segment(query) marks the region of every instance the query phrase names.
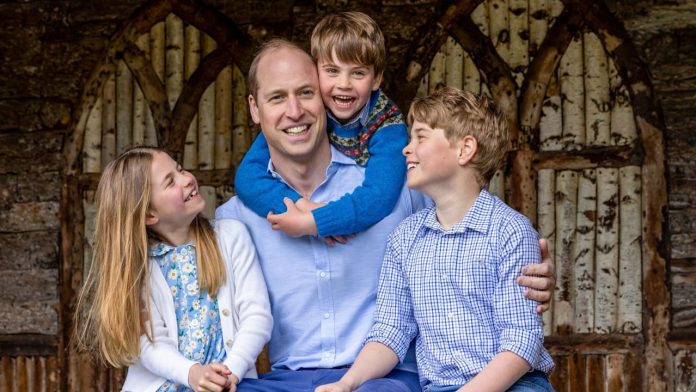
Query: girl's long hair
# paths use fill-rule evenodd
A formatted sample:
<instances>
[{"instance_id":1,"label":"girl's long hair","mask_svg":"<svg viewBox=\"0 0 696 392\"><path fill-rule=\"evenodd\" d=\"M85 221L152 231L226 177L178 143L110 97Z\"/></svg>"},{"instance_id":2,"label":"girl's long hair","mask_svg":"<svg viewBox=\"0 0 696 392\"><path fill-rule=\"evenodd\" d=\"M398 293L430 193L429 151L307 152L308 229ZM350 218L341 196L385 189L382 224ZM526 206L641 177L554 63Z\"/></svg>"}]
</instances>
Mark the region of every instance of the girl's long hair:
<instances>
[{"instance_id":1,"label":"girl's long hair","mask_svg":"<svg viewBox=\"0 0 696 392\"><path fill-rule=\"evenodd\" d=\"M75 342L78 349L96 353L102 360L114 367L124 367L134 363L140 352L140 337L143 333L152 341L149 299L150 290L149 279L148 247L153 235L149 233L145 223L152 193L150 171L154 153L165 153L157 148L137 147L128 150L107 165L100 179L96 194L97 211L92 260L85 282L78 296L75 315ZM196 243L198 259L198 273L200 288L214 296L226 278L224 265L214 232L205 218L197 216L190 226Z\"/></svg>"}]
</instances>

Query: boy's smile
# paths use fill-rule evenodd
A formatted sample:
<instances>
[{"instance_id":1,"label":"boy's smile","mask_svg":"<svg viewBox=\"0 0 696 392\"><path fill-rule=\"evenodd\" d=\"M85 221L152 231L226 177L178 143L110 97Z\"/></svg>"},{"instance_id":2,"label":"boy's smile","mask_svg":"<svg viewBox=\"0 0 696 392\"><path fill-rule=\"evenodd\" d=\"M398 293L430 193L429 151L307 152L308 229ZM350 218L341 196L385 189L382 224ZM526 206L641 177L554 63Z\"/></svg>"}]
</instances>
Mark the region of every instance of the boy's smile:
<instances>
[{"instance_id":1,"label":"boy's smile","mask_svg":"<svg viewBox=\"0 0 696 392\"><path fill-rule=\"evenodd\" d=\"M353 63L340 61L334 53L332 60L318 59L320 89L323 102L336 119L344 123L355 117L369 101L371 92L379 88L381 81L381 75L376 76L372 65L367 66Z\"/></svg>"}]
</instances>

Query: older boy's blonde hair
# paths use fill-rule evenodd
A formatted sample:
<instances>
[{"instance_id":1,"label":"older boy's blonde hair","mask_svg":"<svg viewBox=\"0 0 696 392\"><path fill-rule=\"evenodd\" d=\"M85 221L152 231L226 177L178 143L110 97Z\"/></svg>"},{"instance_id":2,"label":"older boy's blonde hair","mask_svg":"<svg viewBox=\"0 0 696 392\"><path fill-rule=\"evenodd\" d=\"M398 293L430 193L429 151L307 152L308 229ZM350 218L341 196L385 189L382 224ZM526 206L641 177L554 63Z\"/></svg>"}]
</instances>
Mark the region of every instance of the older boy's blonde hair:
<instances>
[{"instance_id":1,"label":"older boy's blonde hair","mask_svg":"<svg viewBox=\"0 0 696 392\"><path fill-rule=\"evenodd\" d=\"M452 145L469 134L477 140L477 151L470 162L471 166L477 170L477 181L481 187L486 187L496 170L502 166L506 154L510 147L510 137L506 121L503 115L490 98L483 95L478 95L448 86L440 89L423 98L416 99L411 105L407 120L410 127L415 120L424 123L433 128L440 128L444 130L445 135Z\"/></svg>"},{"instance_id":2,"label":"older boy's blonde hair","mask_svg":"<svg viewBox=\"0 0 696 392\"><path fill-rule=\"evenodd\" d=\"M386 59L385 39L378 25L371 17L364 13L355 11L327 15L315 26L311 38L311 56L318 61L332 61L333 54L342 62L359 64L365 66L373 65L376 78L381 76L385 70Z\"/></svg>"},{"instance_id":3,"label":"older boy's blonde hair","mask_svg":"<svg viewBox=\"0 0 696 392\"><path fill-rule=\"evenodd\" d=\"M100 179L96 194L97 211L92 260L87 277L78 297L75 315L75 343L78 349L96 353L100 359L114 367L125 367L135 362L140 352L140 335L146 335L152 342L152 328L149 301L150 291L148 279L150 273L148 249L153 233L149 233L145 222L150 205L152 188L150 170L154 154L164 152L155 148L139 147L128 150L107 165ZM226 278L225 268L213 229L205 219L198 215L191 224L191 231L196 242L199 286L214 296Z\"/></svg>"}]
</instances>

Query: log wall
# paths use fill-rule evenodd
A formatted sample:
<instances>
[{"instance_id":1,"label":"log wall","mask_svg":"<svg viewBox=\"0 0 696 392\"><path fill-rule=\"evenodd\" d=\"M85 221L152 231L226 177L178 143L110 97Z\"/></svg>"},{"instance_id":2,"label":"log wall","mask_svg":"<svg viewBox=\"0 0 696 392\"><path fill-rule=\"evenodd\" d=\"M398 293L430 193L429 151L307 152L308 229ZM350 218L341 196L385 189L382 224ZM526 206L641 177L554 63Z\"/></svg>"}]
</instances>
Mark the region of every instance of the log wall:
<instances>
[{"instance_id":1,"label":"log wall","mask_svg":"<svg viewBox=\"0 0 696 392\"><path fill-rule=\"evenodd\" d=\"M111 41L144 3L139 1L63 2L31 2L12 0L0 4L3 25L0 29L0 165L0 239L4 251L0 256L0 358L0 390L115 390L123 373L101 370L92 375L65 372L65 338L69 325L61 298L72 298L70 279L79 279L83 264L68 272L61 261L62 223L85 220L82 232L89 233L90 205L88 192L72 202L73 209L61 209L61 204L72 197L68 189L91 189L104 164L129 142L157 143L164 113L147 106L137 75L127 76L126 59L115 61L88 112L81 105L93 71L103 62ZM670 338L672 376L666 382L676 391L690 391L696 380L696 306L692 300L696 291L696 116L692 113L696 102L696 4L692 1L639 0L632 2L606 1L607 6L624 24L648 69L666 128L668 211L665 235L669 238ZM548 83L540 120L540 149L552 152L605 144L609 124L609 146L627 146L634 137L630 98L610 60L606 58L609 80L597 80L597 73L567 74L585 91L609 91L609 97L582 95L582 106L598 105L583 118L583 127L564 128L564 113L574 113L563 85L567 78L560 71ZM494 45L513 68L514 82L519 88L519 76L532 61L544 35L560 12L559 2L536 0L523 2L509 0L496 2L514 8L513 17L498 19L491 1L473 11L473 23L486 35L496 32ZM447 8L435 0L359 1L349 2L348 6L373 14L386 34L390 52L385 84L388 92L404 108L410 97L393 84L413 45ZM346 5L342 2L242 1L232 3L212 0L204 2L253 38L278 35L305 41L314 24L324 14ZM605 390L635 390L641 378L624 370L641 360L640 353L622 349L608 352L607 347L626 347L611 336L601 345L579 342L587 348L581 353L555 350L558 369L553 378L558 390L598 390L602 374ZM183 157L218 200L230 197L230 173L251 140L246 111L232 105L232 112L212 119L230 132L219 136L226 147L217 156L230 155L231 162L217 161L213 150L210 171L200 166L200 117L189 122L181 140ZM203 60L204 43L196 50L195 33L184 20L181 24L164 21L168 12L163 12L163 24L133 38L165 88L167 105L170 88L164 69L168 59L181 58L180 78L184 84L192 77L191 69ZM621 267L631 260L636 232L622 232L624 225L619 221L618 243L625 244L610 261L617 265L615 327L627 331L641 325L630 306L637 293L621 289L631 287L624 278L636 269ZM467 53L459 51L450 40L447 51L463 57L461 70L444 56L444 73L434 68L432 81L425 79L420 95L439 83L458 83L471 90L494 91L480 76ZM538 223L559 248L554 194L549 195L547 185L537 187ZM627 189L636 189L631 165L614 165L620 209L643 209ZM568 167L564 172L576 173L578 194L589 201L592 197L592 177L599 181L599 168ZM576 246L598 247L576 231L601 230L582 220L593 207L578 203L574 214ZM67 157L64 147L72 144L80 114L84 116L85 133L79 160ZM247 67L238 67L226 79L232 101L243 99L243 74ZM570 287L587 294L584 267L568 270ZM603 59L590 43L574 56L584 63L601 64ZM557 185L558 171L551 166L539 168L538 182ZM573 329L589 328L590 312L576 312L571 316ZM508 197L510 179L500 179L496 193ZM182 30L180 41L167 42L166 28ZM81 250L88 247L82 236L66 246ZM587 43L595 38L585 30L575 39ZM70 170L93 174L76 178L66 178ZM653 178L641 178L643 192L651 186ZM514 48L529 47L528 58L520 55ZM121 96L131 97L128 106L117 105ZM173 54L174 47L183 42L183 54ZM81 162L78 169L65 166L66 161ZM552 322L560 317L552 311L544 316ZM561 347L569 342L549 340L549 344ZM462 73L460 83L447 69ZM515 18L526 14L528 26ZM610 126L617 123L630 124L616 129ZM248 63L250 53L239 51ZM588 294L582 303L593 303Z\"/></svg>"}]
</instances>

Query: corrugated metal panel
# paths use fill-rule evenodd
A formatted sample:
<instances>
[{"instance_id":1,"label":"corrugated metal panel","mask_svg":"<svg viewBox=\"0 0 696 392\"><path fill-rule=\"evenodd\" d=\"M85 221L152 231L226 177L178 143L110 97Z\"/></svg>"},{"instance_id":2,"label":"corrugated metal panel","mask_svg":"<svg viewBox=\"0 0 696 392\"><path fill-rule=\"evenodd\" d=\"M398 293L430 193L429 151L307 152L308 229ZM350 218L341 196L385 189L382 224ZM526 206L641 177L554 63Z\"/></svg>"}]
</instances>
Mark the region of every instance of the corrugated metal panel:
<instances>
[{"instance_id":1,"label":"corrugated metal panel","mask_svg":"<svg viewBox=\"0 0 696 392\"><path fill-rule=\"evenodd\" d=\"M13 357L3 356L0 361L0 391L7 392L38 392L59 391L60 370L56 356L51 356L47 357L43 356L26 357L24 356Z\"/></svg>"}]
</instances>

